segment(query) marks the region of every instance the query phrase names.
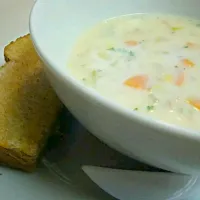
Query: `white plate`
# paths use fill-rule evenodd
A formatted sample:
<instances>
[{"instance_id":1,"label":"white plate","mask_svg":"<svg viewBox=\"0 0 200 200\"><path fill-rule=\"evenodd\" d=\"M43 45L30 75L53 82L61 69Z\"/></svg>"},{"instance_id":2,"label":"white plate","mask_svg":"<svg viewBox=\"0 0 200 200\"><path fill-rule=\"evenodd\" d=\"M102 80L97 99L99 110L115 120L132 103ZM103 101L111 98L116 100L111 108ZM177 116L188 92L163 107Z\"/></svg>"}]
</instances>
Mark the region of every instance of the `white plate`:
<instances>
[{"instance_id":1,"label":"white plate","mask_svg":"<svg viewBox=\"0 0 200 200\"><path fill-rule=\"evenodd\" d=\"M96 186L91 182L87 187L87 191L83 193L76 190L71 184L67 185L57 177L51 173L44 167L39 168L37 173L31 174L31 175L20 172L2 167L0 167L0 192L1 196L0 199L15 200L33 200L37 199L44 200L62 200L66 199L75 200L92 200L113 199L99 189L97 190L99 191L97 195L90 195L90 191ZM3 54L3 50L4 46L10 42L18 37L28 33L28 29L29 13L32 6L34 2L33 0L0 0L0 31L1 29L0 38L0 65L4 63Z\"/></svg>"},{"instance_id":2,"label":"white plate","mask_svg":"<svg viewBox=\"0 0 200 200\"><path fill-rule=\"evenodd\" d=\"M200 180L195 177L192 177L173 174L167 174L158 169L146 165L135 160L129 158L111 149L91 134L86 131L71 115L64 111L64 115L62 116L60 132L66 132L67 134L61 137L54 137L53 141L54 145L51 145L51 147L46 155L44 160L46 165L67 184L71 185L79 191L84 193L88 190L90 195L94 196L96 194L103 195L102 191L95 187L84 175L80 169L82 165L89 165L106 167L110 168L88 167L84 168L88 176L100 187L117 198L121 200L133 199L134 200L176 200L198 200L200 194L199 190L200 186ZM127 171L115 170L115 168L120 169L130 169ZM146 174L143 172L141 173L137 170L144 171L152 171ZM66 121L70 121L70 125L66 125ZM162 173L152 173L159 171ZM106 196L101 199L107 199Z\"/></svg>"}]
</instances>

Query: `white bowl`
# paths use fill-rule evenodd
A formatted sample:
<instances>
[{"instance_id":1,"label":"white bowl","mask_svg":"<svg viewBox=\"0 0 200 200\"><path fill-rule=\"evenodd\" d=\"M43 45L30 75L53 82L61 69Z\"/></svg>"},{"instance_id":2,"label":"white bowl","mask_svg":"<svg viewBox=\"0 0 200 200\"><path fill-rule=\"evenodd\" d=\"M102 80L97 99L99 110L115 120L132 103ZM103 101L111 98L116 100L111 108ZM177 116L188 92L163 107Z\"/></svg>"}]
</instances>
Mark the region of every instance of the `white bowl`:
<instances>
[{"instance_id":1,"label":"white bowl","mask_svg":"<svg viewBox=\"0 0 200 200\"><path fill-rule=\"evenodd\" d=\"M58 95L65 105L85 127L101 140L110 146L127 155L152 165L176 172L191 174L196 174L200 172L200 132L189 130L159 122L131 111L118 105L103 97L91 89L85 87L72 77L68 72L66 65L70 52L76 40L83 31L98 22L102 20L116 16L133 13L150 12L169 13L194 16L200 19L200 0L194 0L116 0L102 0L98 1L90 0L75 0L71 1L67 0L38 0L33 8L30 20L30 29L32 38L37 51L46 66L47 75L51 83Z\"/></svg>"}]
</instances>

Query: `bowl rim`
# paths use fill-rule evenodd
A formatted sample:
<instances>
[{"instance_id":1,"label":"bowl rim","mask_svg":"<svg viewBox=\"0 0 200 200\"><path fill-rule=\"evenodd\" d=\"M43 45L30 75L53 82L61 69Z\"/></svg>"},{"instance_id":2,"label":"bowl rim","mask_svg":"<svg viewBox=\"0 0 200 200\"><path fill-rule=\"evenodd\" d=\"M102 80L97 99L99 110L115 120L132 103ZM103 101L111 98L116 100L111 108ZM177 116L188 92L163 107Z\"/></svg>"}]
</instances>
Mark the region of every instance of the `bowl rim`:
<instances>
[{"instance_id":1,"label":"bowl rim","mask_svg":"<svg viewBox=\"0 0 200 200\"><path fill-rule=\"evenodd\" d=\"M29 20L29 25L30 35L34 46L38 54L43 62L46 63L46 67L52 72L58 76L63 80L68 82L73 85L73 87L77 90L85 93L83 94L95 100L98 104L100 104L104 105L107 108L112 110L125 117L135 121L143 126L145 126L151 128L160 132L162 132L162 134L169 134L172 136L180 137L180 136L186 139L194 140L200 142L200 132L197 130L190 129L188 128L184 128L177 125L168 123L164 121L154 119L150 117L143 114L141 114L137 112L133 112L132 110L122 106L99 94L98 92L94 91L88 87L84 86L77 80L69 75L66 74L62 72L62 71L53 61L42 49L37 41L37 36L36 38L35 33L34 26L35 16L37 12L37 8L39 5L40 0L36 0L31 10Z\"/></svg>"}]
</instances>

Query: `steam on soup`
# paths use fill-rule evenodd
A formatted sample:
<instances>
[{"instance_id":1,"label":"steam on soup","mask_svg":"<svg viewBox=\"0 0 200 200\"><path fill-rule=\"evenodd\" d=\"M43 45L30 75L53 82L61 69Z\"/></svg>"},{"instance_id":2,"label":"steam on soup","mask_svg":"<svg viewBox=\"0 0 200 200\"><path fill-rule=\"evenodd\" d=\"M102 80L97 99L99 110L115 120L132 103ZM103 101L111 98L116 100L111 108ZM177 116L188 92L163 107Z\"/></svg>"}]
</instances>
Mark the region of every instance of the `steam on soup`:
<instances>
[{"instance_id":1,"label":"steam on soup","mask_svg":"<svg viewBox=\"0 0 200 200\"><path fill-rule=\"evenodd\" d=\"M102 95L134 111L146 114L158 120L162 120L166 122L194 129L200 130L200 27L200 21L186 17L167 15L140 14L142 15L133 15L123 16L101 22L83 35L78 41L72 53L68 67L71 74L77 79L87 86L92 88Z\"/></svg>"}]
</instances>

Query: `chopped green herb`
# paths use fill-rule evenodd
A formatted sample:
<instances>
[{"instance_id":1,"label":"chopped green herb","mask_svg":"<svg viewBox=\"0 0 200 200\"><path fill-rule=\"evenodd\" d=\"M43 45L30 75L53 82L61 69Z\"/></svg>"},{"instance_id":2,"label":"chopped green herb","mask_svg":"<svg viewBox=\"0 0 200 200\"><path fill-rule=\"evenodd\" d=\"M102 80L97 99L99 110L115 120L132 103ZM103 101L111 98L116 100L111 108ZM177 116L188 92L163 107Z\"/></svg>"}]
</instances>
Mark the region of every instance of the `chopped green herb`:
<instances>
[{"instance_id":1,"label":"chopped green herb","mask_svg":"<svg viewBox=\"0 0 200 200\"><path fill-rule=\"evenodd\" d=\"M129 53L130 56L134 56L135 55L131 50Z\"/></svg>"},{"instance_id":2,"label":"chopped green herb","mask_svg":"<svg viewBox=\"0 0 200 200\"><path fill-rule=\"evenodd\" d=\"M147 109L149 112L154 110L154 106L147 106Z\"/></svg>"},{"instance_id":3,"label":"chopped green herb","mask_svg":"<svg viewBox=\"0 0 200 200\"><path fill-rule=\"evenodd\" d=\"M97 77L98 74L96 70L92 70L91 73L90 77L87 81L88 84L95 86L96 85Z\"/></svg>"},{"instance_id":4,"label":"chopped green herb","mask_svg":"<svg viewBox=\"0 0 200 200\"><path fill-rule=\"evenodd\" d=\"M182 28L184 27L172 27L172 31L174 32L180 30L184 29Z\"/></svg>"},{"instance_id":5,"label":"chopped green herb","mask_svg":"<svg viewBox=\"0 0 200 200\"><path fill-rule=\"evenodd\" d=\"M97 71L96 70L92 70L92 77L95 78L96 78L97 74Z\"/></svg>"},{"instance_id":6,"label":"chopped green herb","mask_svg":"<svg viewBox=\"0 0 200 200\"><path fill-rule=\"evenodd\" d=\"M177 64L176 66L173 67L178 68Z\"/></svg>"},{"instance_id":7,"label":"chopped green herb","mask_svg":"<svg viewBox=\"0 0 200 200\"><path fill-rule=\"evenodd\" d=\"M131 56L132 56L136 55L131 51L127 50L123 48L111 48L106 50L122 53L127 53Z\"/></svg>"},{"instance_id":8,"label":"chopped green herb","mask_svg":"<svg viewBox=\"0 0 200 200\"><path fill-rule=\"evenodd\" d=\"M122 53L124 53L128 52L126 50L122 48L119 48L115 50Z\"/></svg>"},{"instance_id":9,"label":"chopped green herb","mask_svg":"<svg viewBox=\"0 0 200 200\"><path fill-rule=\"evenodd\" d=\"M112 51L116 51L115 48L114 49L113 47L108 49L106 50Z\"/></svg>"},{"instance_id":10,"label":"chopped green herb","mask_svg":"<svg viewBox=\"0 0 200 200\"><path fill-rule=\"evenodd\" d=\"M188 48L188 46L184 46L184 48Z\"/></svg>"},{"instance_id":11,"label":"chopped green herb","mask_svg":"<svg viewBox=\"0 0 200 200\"><path fill-rule=\"evenodd\" d=\"M134 111L138 111L140 109L136 108L135 107Z\"/></svg>"},{"instance_id":12,"label":"chopped green herb","mask_svg":"<svg viewBox=\"0 0 200 200\"><path fill-rule=\"evenodd\" d=\"M196 24L197 27L200 27L200 24Z\"/></svg>"}]
</instances>

